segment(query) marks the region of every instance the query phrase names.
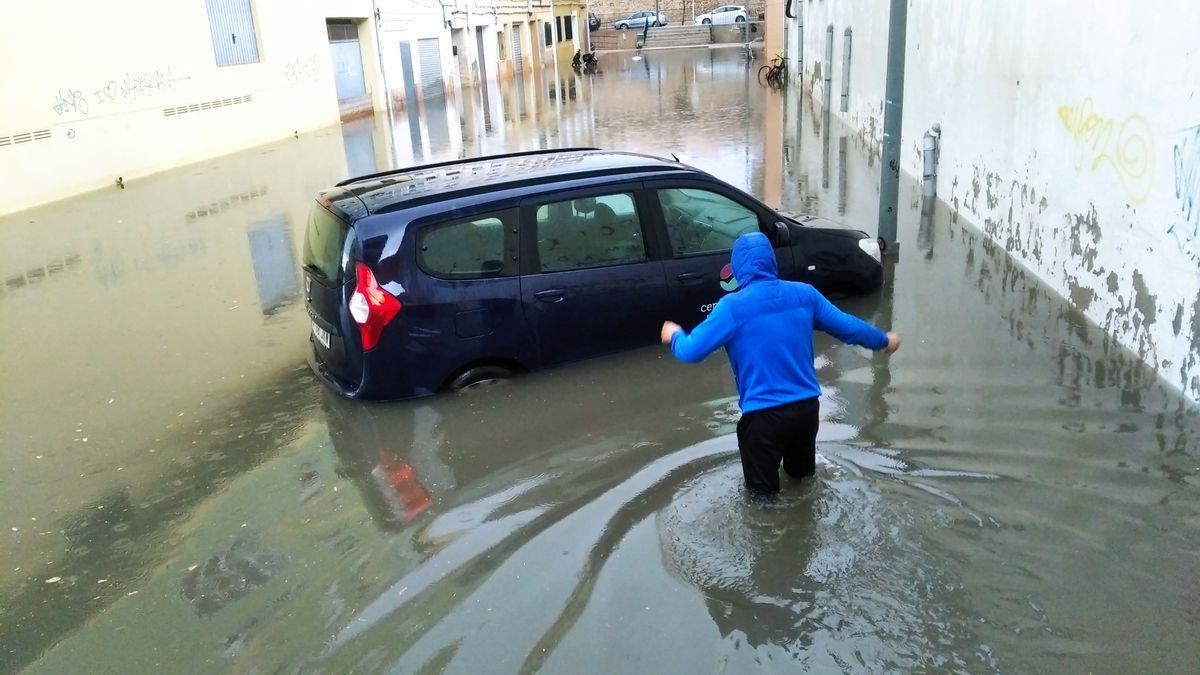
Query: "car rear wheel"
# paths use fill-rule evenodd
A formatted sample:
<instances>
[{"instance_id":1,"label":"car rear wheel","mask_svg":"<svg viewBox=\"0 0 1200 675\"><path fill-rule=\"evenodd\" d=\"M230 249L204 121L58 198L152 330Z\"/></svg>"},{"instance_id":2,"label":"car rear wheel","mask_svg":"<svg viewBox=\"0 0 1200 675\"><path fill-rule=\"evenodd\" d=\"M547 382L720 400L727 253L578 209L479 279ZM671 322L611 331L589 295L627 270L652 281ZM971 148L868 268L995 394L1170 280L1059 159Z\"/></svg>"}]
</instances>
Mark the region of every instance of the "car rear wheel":
<instances>
[{"instance_id":1,"label":"car rear wheel","mask_svg":"<svg viewBox=\"0 0 1200 675\"><path fill-rule=\"evenodd\" d=\"M487 365L468 368L453 379L447 388L452 391L472 391L493 386L513 377L516 373L511 369L503 366L493 365Z\"/></svg>"}]
</instances>

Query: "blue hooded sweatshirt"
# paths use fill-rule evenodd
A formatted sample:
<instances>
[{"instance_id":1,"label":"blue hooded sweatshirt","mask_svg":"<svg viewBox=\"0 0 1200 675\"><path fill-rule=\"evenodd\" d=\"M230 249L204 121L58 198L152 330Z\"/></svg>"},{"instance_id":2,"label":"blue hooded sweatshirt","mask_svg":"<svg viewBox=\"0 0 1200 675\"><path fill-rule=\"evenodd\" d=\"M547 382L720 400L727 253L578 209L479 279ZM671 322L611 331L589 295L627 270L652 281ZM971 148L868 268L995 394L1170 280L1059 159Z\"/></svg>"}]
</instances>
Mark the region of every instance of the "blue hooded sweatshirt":
<instances>
[{"instance_id":1,"label":"blue hooded sweatshirt","mask_svg":"<svg viewBox=\"0 0 1200 675\"><path fill-rule=\"evenodd\" d=\"M804 283L779 280L775 254L767 237L761 233L749 233L737 238L732 253L732 269L740 290L723 297L704 321L689 334L679 331L671 339L671 350L683 362L699 362L720 347L725 347L733 370L741 408L745 413L819 396L820 390L814 366L812 331L816 328L844 342L878 350L887 346L887 336L883 331L836 308L818 290Z\"/></svg>"}]
</instances>

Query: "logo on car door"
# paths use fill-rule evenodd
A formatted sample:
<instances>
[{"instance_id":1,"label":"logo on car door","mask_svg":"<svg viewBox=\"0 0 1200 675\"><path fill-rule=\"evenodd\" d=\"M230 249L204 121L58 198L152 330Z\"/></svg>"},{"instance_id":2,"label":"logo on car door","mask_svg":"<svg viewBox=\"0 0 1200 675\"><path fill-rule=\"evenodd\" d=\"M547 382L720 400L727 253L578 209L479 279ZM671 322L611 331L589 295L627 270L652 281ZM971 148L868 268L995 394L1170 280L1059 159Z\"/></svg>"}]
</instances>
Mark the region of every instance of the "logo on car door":
<instances>
[{"instance_id":1,"label":"logo on car door","mask_svg":"<svg viewBox=\"0 0 1200 675\"><path fill-rule=\"evenodd\" d=\"M720 270L720 287L726 292L731 292L736 291L739 287L738 280L734 277L731 264L727 264Z\"/></svg>"}]
</instances>

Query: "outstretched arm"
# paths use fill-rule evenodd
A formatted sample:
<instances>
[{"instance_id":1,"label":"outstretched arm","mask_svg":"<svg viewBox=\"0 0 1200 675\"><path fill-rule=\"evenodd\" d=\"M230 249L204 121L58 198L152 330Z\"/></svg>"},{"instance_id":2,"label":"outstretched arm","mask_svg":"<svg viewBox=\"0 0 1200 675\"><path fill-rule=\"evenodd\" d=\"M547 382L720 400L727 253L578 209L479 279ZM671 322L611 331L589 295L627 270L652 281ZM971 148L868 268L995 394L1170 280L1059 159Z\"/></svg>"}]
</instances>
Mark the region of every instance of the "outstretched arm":
<instances>
[{"instance_id":1,"label":"outstretched arm","mask_svg":"<svg viewBox=\"0 0 1200 675\"><path fill-rule=\"evenodd\" d=\"M883 350L890 355L898 349L900 344L900 337L893 333L886 333L866 322L842 311L836 307L818 291L814 290L815 299L813 315L814 327L846 343L863 346L876 351Z\"/></svg>"},{"instance_id":2,"label":"outstretched arm","mask_svg":"<svg viewBox=\"0 0 1200 675\"><path fill-rule=\"evenodd\" d=\"M669 322L664 323L661 337L663 342L670 344L672 352L679 360L690 363L700 362L712 352L726 344L737 326L726 309L719 302L711 313L689 334L676 324Z\"/></svg>"}]
</instances>

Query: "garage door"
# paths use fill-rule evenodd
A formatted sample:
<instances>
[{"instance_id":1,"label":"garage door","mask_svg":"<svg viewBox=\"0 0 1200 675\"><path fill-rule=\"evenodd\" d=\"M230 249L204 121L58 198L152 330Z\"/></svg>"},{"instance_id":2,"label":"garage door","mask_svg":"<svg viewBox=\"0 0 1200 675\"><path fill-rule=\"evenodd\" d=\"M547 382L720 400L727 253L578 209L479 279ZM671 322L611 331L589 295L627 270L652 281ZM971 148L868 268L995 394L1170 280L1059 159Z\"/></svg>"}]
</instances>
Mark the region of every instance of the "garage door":
<instances>
[{"instance_id":1,"label":"garage door","mask_svg":"<svg viewBox=\"0 0 1200 675\"><path fill-rule=\"evenodd\" d=\"M523 71L523 62L521 48L520 24L513 23L510 31L512 38L512 57L514 69L517 73Z\"/></svg>"},{"instance_id":2,"label":"garage door","mask_svg":"<svg viewBox=\"0 0 1200 675\"><path fill-rule=\"evenodd\" d=\"M443 97L445 88L441 65L441 54L439 38L418 39L418 45L421 79L421 87L423 95L426 99L436 97Z\"/></svg>"}]
</instances>

